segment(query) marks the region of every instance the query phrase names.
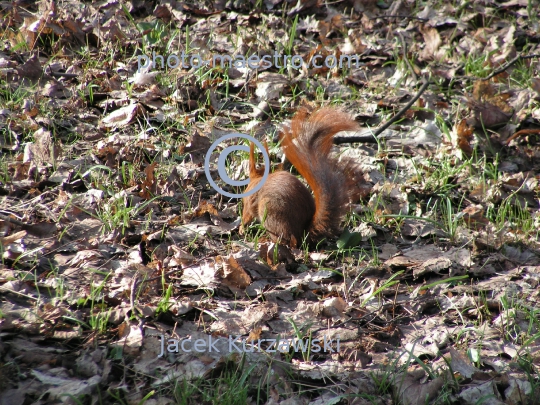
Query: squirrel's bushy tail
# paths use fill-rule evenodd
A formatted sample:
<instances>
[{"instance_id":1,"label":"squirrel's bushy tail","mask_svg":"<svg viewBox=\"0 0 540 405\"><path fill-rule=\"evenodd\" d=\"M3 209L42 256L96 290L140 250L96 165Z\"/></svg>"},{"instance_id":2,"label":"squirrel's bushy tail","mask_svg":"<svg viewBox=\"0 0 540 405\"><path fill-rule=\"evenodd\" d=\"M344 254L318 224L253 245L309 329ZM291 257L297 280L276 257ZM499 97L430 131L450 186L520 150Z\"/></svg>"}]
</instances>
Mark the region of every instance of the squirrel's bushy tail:
<instances>
[{"instance_id":1,"label":"squirrel's bushy tail","mask_svg":"<svg viewBox=\"0 0 540 405\"><path fill-rule=\"evenodd\" d=\"M346 169L338 163L337 159L329 156L333 145L333 136L340 131L348 131L358 130L358 124L346 113L334 108L325 107L312 112L306 109L300 110L293 118L289 126L283 129L280 135L285 156L306 180L314 194L316 209L312 222L308 230L311 240L319 240L323 237L336 235L348 200L348 194L346 182Z\"/></svg>"}]
</instances>

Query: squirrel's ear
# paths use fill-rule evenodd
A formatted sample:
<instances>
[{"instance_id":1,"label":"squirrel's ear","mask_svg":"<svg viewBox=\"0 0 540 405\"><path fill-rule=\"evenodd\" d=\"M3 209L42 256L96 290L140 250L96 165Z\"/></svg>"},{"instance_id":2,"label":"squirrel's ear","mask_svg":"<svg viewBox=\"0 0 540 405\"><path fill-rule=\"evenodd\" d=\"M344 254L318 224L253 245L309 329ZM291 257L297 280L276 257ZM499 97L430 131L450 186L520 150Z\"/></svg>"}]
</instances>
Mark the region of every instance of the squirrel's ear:
<instances>
[{"instance_id":1,"label":"squirrel's ear","mask_svg":"<svg viewBox=\"0 0 540 405\"><path fill-rule=\"evenodd\" d=\"M257 169L255 154L254 150L255 146L251 141L250 145L249 166L249 177L252 178L257 178L262 177L264 173L264 167L258 168ZM267 145L265 143L265 149L268 151Z\"/></svg>"},{"instance_id":2,"label":"squirrel's ear","mask_svg":"<svg viewBox=\"0 0 540 405\"><path fill-rule=\"evenodd\" d=\"M257 172L255 159L254 150L254 145L251 141L250 143L250 147L249 162L249 172L250 177L256 177Z\"/></svg>"},{"instance_id":3,"label":"squirrel's ear","mask_svg":"<svg viewBox=\"0 0 540 405\"><path fill-rule=\"evenodd\" d=\"M267 141L265 139L263 142L263 145L266 151L268 157L269 156L270 158L270 154ZM282 164L279 164L275 170L276 171L282 170L283 169ZM261 175L264 173L263 171Z\"/></svg>"}]
</instances>

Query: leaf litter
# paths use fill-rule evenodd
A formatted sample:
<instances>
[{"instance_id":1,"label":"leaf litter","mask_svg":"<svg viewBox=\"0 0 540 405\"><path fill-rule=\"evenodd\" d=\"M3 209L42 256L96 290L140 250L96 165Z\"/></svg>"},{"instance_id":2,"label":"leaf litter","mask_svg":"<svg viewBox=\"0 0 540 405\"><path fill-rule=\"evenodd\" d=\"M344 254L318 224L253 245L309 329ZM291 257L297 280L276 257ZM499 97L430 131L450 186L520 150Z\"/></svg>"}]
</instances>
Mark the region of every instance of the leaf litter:
<instances>
[{"instance_id":1,"label":"leaf litter","mask_svg":"<svg viewBox=\"0 0 540 405\"><path fill-rule=\"evenodd\" d=\"M186 397L186 381L193 385L228 375L231 367L242 375L244 394L231 403L288 404L535 404L539 393L540 173L540 115L537 1L437 3L354 1L330 3L320 1L198 2L63 2L0 2L0 82L0 253L0 403L225 403L225 392L219 400L201 389ZM275 132L300 105L336 103L351 113L367 132L385 122L414 97L423 77L431 83L397 123L380 133L378 143L357 143L335 148L345 158L354 160L362 171L343 236L311 250L292 250L269 241L259 227L241 227L239 199L227 199L208 186L203 165L209 146L222 135L240 131L268 141L274 162L282 157L275 143ZM211 64L203 67L139 66L142 55L183 53L213 62L212 56L301 55L303 64L286 66L280 57L273 67ZM358 65L346 68L312 64L319 58L336 61L357 54ZM234 178L244 177L246 157L229 157L228 164ZM211 175L217 176L216 159L212 160Z\"/></svg>"}]
</instances>

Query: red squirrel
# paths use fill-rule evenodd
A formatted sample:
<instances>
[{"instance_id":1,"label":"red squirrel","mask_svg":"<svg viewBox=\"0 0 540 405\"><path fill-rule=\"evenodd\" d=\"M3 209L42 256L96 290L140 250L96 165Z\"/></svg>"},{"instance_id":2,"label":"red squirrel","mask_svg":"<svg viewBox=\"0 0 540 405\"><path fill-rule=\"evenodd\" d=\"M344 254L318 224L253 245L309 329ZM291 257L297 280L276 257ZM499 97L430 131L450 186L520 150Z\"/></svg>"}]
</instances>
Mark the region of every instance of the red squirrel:
<instances>
[{"instance_id":1,"label":"red squirrel","mask_svg":"<svg viewBox=\"0 0 540 405\"><path fill-rule=\"evenodd\" d=\"M346 113L332 107L324 107L312 112L302 108L293 118L289 126L284 128L279 135L284 153L288 161L293 165L306 181L313 192L314 197L305 185L296 177L287 171L279 170L270 174L262 188L253 194L243 199L243 211L242 220L245 225L257 218L261 221L273 240L279 240L293 247L300 246L306 234L308 243L315 243L326 237L334 236L339 232L339 228L348 200L347 178L348 173L347 164L341 164L330 154L333 144L333 137L337 132L358 130L358 124ZM250 190L258 184L264 173L264 168L257 169L253 143L250 147L249 172L250 182L246 190Z\"/></svg>"}]
</instances>

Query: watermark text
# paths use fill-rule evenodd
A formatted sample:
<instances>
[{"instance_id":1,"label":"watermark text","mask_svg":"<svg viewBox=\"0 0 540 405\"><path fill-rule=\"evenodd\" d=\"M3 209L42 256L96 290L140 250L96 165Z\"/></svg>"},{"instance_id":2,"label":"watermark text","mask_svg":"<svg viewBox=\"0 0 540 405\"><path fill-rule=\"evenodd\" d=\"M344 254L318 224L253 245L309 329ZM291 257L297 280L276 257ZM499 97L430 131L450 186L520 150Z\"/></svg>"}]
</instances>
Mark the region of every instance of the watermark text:
<instances>
[{"instance_id":1,"label":"watermark text","mask_svg":"<svg viewBox=\"0 0 540 405\"><path fill-rule=\"evenodd\" d=\"M305 353L309 352L316 353L322 352L327 353L335 353L340 351L340 338L333 339L325 337L322 339L299 339L295 338L289 339L266 339L248 340L239 336L234 336L230 335L228 338L214 337L210 335L204 338L193 340L191 338L181 339L166 339L164 335L160 335L161 345L161 351L158 357L162 357L167 353L193 353L214 352L219 353L225 350L230 353L260 352L275 353L275 352L288 353L291 351ZM221 341L226 344L217 344Z\"/></svg>"},{"instance_id":2,"label":"watermark text","mask_svg":"<svg viewBox=\"0 0 540 405\"><path fill-rule=\"evenodd\" d=\"M180 55L174 54L170 54L166 58L162 55L153 52L151 57L147 55L141 55L137 56L138 66L138 73L143 69L154 69L158 68L165 69L165 66L172 69L179 67L186 68L199 68L203 66L245 68L255 69L260 68L267 69L273 66L277 68L281 68L291 66L296 69L300 69L304 64L308 67L321 68L325 67L330 69L337 67L341 68L345 67L349 68L354 65L357 69L360 65L359 56L342 54L338 57L331 55L324 56L319 54L315 55L305 64L303 57L299 55L283 55L275 51L273 55L267 55L261 56L253 54L246 58L244 55L236 55L232 57L228 55L213 55L211 59L205 59L199 54L186 54L183 50Z\"/></svg>"}]
</instances>

